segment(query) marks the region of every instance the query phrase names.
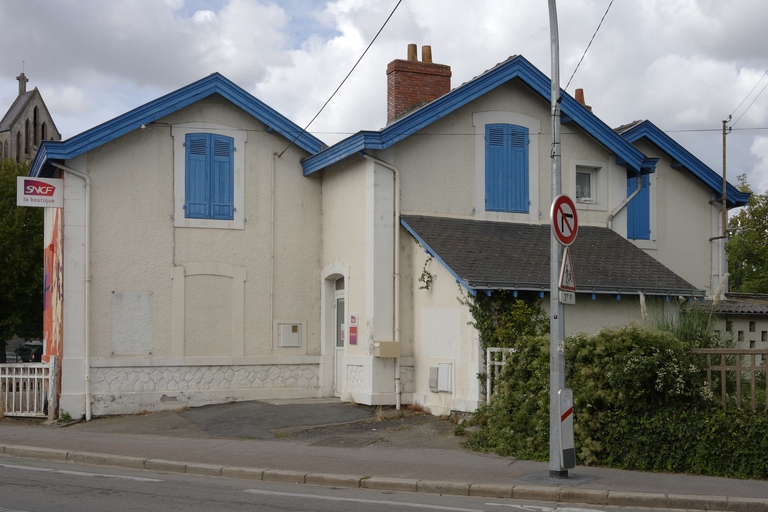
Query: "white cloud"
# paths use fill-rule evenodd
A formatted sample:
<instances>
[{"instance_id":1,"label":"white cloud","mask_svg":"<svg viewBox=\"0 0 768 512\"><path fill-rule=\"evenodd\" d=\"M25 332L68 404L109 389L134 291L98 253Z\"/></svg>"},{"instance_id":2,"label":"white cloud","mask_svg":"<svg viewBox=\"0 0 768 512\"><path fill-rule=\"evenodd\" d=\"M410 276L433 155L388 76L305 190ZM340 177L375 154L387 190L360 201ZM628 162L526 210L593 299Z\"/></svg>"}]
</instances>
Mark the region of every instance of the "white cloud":
<instances>
[{"instance_id":1,"label":"white cloud","mask_svg":"<svg viewBox=\"0 0 768 512\"><path fill-rule=\"evenodd\" d=\"M10 105L17 93L17 76L24 59L30 87L39 85L61 131L68 137L217 70L299 124L307 123L346 75L398 0L164 0L50 2L46 0L25 0L21 2L0 2L0 45L14 49L15 60L0 60L0 105ZM612 126L647 117L664 130L716 130L671 134L715 170L722 166L717 130L768 68L768 38L764 37L768 8L766 0L637 0L613 5L568 91L582 86L596 114ZM409 0L402 3L367 56L310 130L318 132L351 132L382 127L386 121L386 64L405 55L407 43L431 44L435 61L452 66L454 87L515 54L521 54L546 74L550 74L549 23L546 3L523 0ZM569 0L558 5L561 52L561 86L569 79L610 0ZM751 183L762 183L768 173L763 161L763 132L744 130L729 135L729 177L747 171ZM737 128L768 127L768 94L762 95L739 122ZM343 136L320 133L322 139L331 143Z\"/></svg>"}]
</instances>

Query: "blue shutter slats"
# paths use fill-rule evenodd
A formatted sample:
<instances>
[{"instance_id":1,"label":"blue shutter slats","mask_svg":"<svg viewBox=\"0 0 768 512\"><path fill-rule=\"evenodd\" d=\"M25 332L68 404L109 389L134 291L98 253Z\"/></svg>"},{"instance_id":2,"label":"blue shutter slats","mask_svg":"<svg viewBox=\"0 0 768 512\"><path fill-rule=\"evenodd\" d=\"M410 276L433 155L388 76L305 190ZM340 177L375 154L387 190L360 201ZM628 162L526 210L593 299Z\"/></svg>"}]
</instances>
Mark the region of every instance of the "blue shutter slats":
<instances>
[{"instance_id":1,"label":"blue shutter slats","mask_svg":"<svg viewBox=\"0 0 768 512\"><path fill-rule=\"evenodd\" d=\"M207 218L209 210L208 200L209 192L209 182L207 170L207 136L203 134L189 134L186 139L186 180L185 184L186 194L185 216L189 218Z\"/></svg>"},{"instance_id":2,"label":"blue shutter slats","mask_svg":"<svg viewBox=\"0 0 768 512\"><path fill-rule=\"evenodd\" d=\"M229 220L234 219L234 173L233 162L234 140L229 137L211 134L187 134L186 139L186 192L185 217L190 218Z\"/></svg>"},{"instance_id":3,"label":"blue shutter slats","mask_svg":"<svg viewBox=\"0 0 768 512\"><path fill-rule=\"evenodd\" d=\"M627 239L650 240L650 182L648 174L642 177L642 190L627 204ZM636 177L628 177L627 184L627 194L630 195L636 190L637 186Z\"/></svg>"},{"instance_id":4,"label":"blue shutter slats","mask_svg":"<svg viewBox=\"0 0 768 512\"><path fill-rule=\"evenodd\" d=\"M528 129L519 126L507 124L488 124L486 128L486 161L485 185L486 211L495 211L525 213L529 212L528 171Z\"/></svg>"},{"instance_id":5,"label":"blue shutter slats","mask_svg":"<svg viewBox=\"0 0 768 512\"><path fill-rule=\"evenodd\" d=\"M234 210L233 197L234 199L234 176L232 170L232 156L233 140L227 137L213 135L213 171L211 204L212 208L211 217L214 219L232 219Z\"/></svg>"}]
</instances>

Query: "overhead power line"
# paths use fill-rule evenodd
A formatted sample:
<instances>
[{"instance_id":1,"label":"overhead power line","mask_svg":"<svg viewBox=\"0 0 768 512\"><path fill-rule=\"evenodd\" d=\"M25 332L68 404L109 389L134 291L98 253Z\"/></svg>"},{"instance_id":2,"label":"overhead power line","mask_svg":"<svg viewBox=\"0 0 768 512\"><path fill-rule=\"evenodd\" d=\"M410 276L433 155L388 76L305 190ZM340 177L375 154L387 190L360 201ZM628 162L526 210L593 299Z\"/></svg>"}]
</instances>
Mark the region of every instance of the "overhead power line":
<instances>
[{"instance_id":1,"label":"overhead power line","mask_svg":"<svg viewBox=\"0 0 768 512\"><path fill-rule=\"evenodd\" d=\"M378 31L364 51L348 73L336 89L320 109L317 113L301 131L278 156L281 157L295 142L309 127L320 114L344 84L349 77L356 68L383 30L403 0L399 0Z\"/></svg>"},{"instance_id":2,"label":"overhead power line","mask_svg":"<svg viewBox=\"0 0 768 512\"><path fill-rule=\"evenodd\" d=\"M761 90L755 97L750 104L739 117L731 126L732 129L738 122L746 113L760 96L765 90L768 85L768 81L763 87ZM760 81L767 73L768 75L768 69L761 77ZM757 83L750 93L757 87ZM759 81L758 80L758 84L761 82Z\"/></svg>"},{"instance_id":3,"label":"overhead power line","mask_svg":"<svg viewBox=\"0 0 768 512\"><path fill-rule=\"evenodd\" d=\"M595 37L602 25L602 24L612 5L614 0L611 0L595 31L580 59L575 68L564 89L562 90L566 91L577 71L586 54L595 38Z\"/></svg>"},{"instance_id":4,"label":"overhead power line","mask_svg":"<svg viewBox=\"0 0 768 512\"><path fill-rule=\"evenodd\" d=\"M734 110L731 115L732 118L735 114L745 101L746 101L762 80L768 73L767 69L766 72L762 75L761 76L752 89L739 104Z\"/></svg>"}]
</instances>

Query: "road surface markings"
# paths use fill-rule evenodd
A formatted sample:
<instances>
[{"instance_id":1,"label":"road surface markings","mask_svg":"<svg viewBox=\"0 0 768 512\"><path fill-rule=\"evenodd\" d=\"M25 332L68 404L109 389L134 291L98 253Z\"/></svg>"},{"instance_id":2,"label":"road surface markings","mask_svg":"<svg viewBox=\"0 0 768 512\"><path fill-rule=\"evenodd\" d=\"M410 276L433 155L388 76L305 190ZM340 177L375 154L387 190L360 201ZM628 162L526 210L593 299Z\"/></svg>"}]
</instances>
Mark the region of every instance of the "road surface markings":
<instances>
[{"instance_id":1,"label":"road surface markings","mask_svg":"<svg viewBox=\"0 0 768 512\"><path fill-rule=\"evenodd\" d=\"M256 494L271 496L281 496L295 498L304 498L322 500L359 503L368 504L378 504L392 506L409 507L414 508L460 512L484 512L479 509L470 509L431 505L393 501L360 499L336 497L320 495L280 492L252 489L246 489L245 492Z\"/></svg>"},{"instance_id":2,"label":"road surface markings","mask_svg":"<svg viewBox=\"0 0 768 512\"><path fill-rule=\"evenodd\" d=\"M486 505L493 506L500 506L507 507L530 512L604 512L596 509L587 509L567 507L561 507L555 508L527 505L519 505L495 503L486 503Z\"/></svg>"},{"instance_id":3,"label":"road surface markings","mask_svg":"<svg viewBox=\"0 0 768 512\"><path fill-rule=\"evenodd\" d=\"M5 468L21 470L25 470L43 472L62 474L77 476L81 476L99 478L104 478L122 480L127 480L145 482L160 482L163 480L157 479L147 478L127 476L91 473L75 471L25 466L22 466L6 464L0 464L0 467Z\"/></svg>"}]
</instances>

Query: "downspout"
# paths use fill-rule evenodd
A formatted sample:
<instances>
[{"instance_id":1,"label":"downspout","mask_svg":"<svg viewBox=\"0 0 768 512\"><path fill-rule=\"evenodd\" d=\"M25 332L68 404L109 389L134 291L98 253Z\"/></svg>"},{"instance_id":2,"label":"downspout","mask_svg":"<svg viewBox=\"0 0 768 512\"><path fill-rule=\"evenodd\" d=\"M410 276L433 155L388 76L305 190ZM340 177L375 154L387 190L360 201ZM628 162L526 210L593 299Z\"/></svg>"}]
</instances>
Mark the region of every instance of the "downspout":
<instances>
[{"instance_id":1,"label":"downspout","mask_svg":"<svg viewBox=\"0 0 768 512\"><path fill-rule=\"evenodd\" d=\"M393 305L394 309L393 316L393 337L395 342L400 342L400 314L399 310L400 302L400 256L399 251L400 229L400 170L394 165L381 160L368 154L361 152L361 154L364 158L376 163L393 171L394 179L394 275L393 273L394 284L393 288L394 292ZM400 410L401 406L400 363L400 356L395 359L395 382L396 410Z\"/></svg>"},{"instance_id":2,"label":"downspout","mask_svg":"<svg viewBox=\"0 0 768 512\"><path fill-rule=\"evenodd\" d=\"M642 189L642 177L639 173L636 179L636 190L621 203L617 208L612 211L608 218L607 225L608 229L612 229L612 219L622 210L628 205L635 196L639 194Z\"/></svg>"},{"instance_id":3,"label":"downspout","mask_svg":"<svg viewBox=\"0 0 768 512\"><path fill-rule=\"evenodd\" d=\"M274 339L274 283L275 267L274 263L275 257L275 176L276 168L275 157L280 158L280 154L273 153L271 161L271 233L271 241L270 245L271 249L270 266L270 330L271 334L270 339L270 345Z\"/></svg>"},{"instance_id":4,"label":"downspout","mask_svg":"<svg viewBox=\"0 0 768 512\"><path fill-rule=\"evenodd\" d=\"M84 228L85 233L84 294L84 378L85 400L85 415L86 421L90 421L91 417L90 365L89 344L89 335L90 283L91 279L90 274L90 227L89 223L90 215L90 205L91 181L89 176L66 166L55 162L50 162L54 167L83 179L86 187Z\"/></svg>"}]
</instances>

